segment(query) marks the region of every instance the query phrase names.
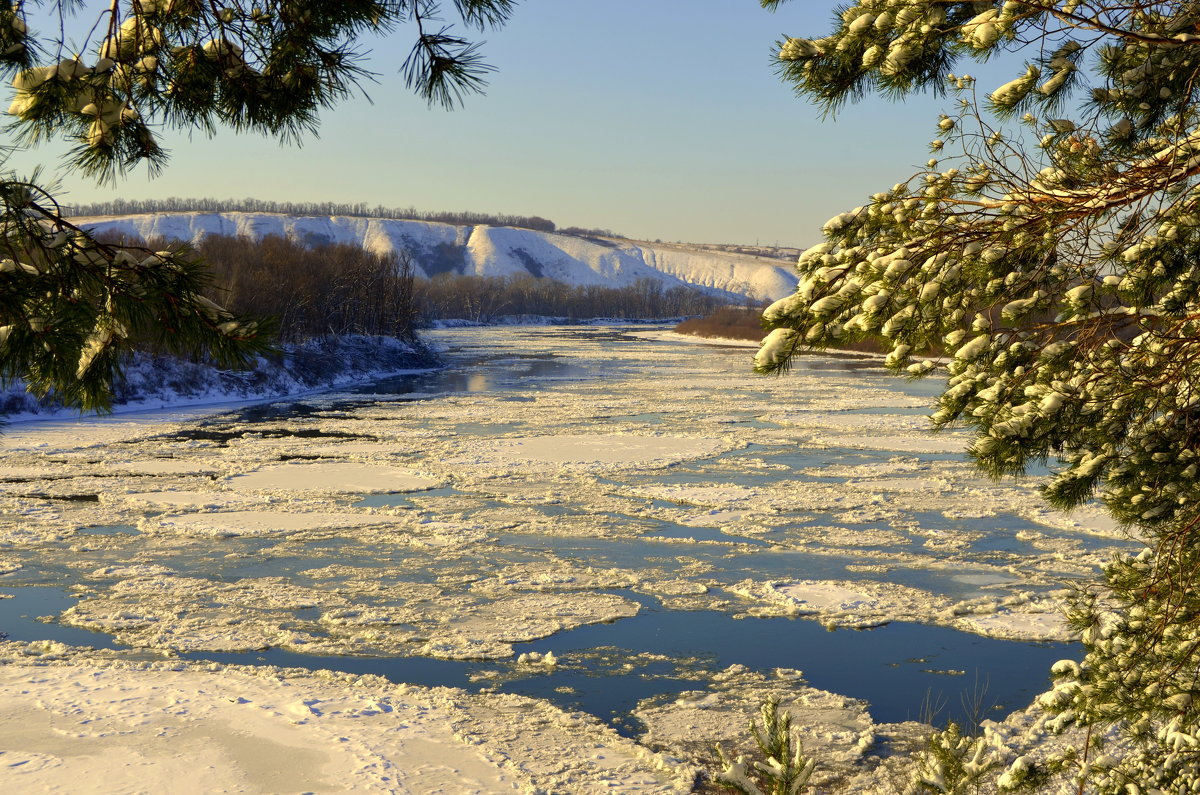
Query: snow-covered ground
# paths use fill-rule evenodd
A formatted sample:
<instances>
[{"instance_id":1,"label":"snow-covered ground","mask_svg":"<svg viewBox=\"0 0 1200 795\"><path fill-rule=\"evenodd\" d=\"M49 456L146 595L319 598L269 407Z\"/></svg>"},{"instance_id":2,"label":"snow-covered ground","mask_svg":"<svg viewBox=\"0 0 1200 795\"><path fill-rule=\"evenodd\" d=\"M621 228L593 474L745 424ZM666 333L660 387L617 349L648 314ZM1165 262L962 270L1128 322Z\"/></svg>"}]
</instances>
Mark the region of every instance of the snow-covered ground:
<instances>
[{"instance_id":1,"label":"snow-covered ground","mask_svg":"<svg viewBox=\"0 0 1200 795\"><path fill-rule=\"evenodd\" d=\"M12 425L0 442L0 626L13 640L0 646L0 785L17 792L87 782L98 791L120 791L127 775L161 789L187 765L204 772L207 789L495 792L687 792L712 742L745 743L746 719L768 694L783 696L828 778L850 778L858 792L889 792L891 767L921 740L921 703L927 692L952 703L987 680L996 718L1025 707L1046 682L1040 672L1075 648L1019 641L1071 640L1058 614L1066 586L1132 543L1094 508L1067 515L1044 507L1033 479L995 483L979 477L962 455L963 433L929 434L924 417L936 385L894 380L870 357L807 357L785 379L753 376L748 351L637 330L532 327L446 329L433 334L448 350L451 368L378 385L205 417L150 416ZM1010 754L1041 739L1038 716L1018 713L992 733ZM287 666L335 669L345 673L303 673Z\"/></svg>"},{"instance_id":2,"label":"snow-covered ground","mask_svg":"<svg viewBox=\"0 0 1200 795\"><path fill-rule=\"evenodd\" d=\"M245 370L221 370L204 363L193 362L173 356L131 352L114 387L112 413L140 412L168 407L201 406L247 400L278 399L382 377L430 370L442 364L435 351L420 342L380 336L347 335L282 345L279 356L261 357ZM31 395L19 379L0 388L0 413L6 423L51 417L64 418L79 414L74 410L64 408L52 398L40 400Z\"/></svg>"},{"instance_id":3,"label":"snow-covered ground","mask_svg":"<svg viewBox=\"0 0 1200 795\"><path fill-rule=\"evenodd\" d=\"M789 264L776 259L678 244L657 244L619 239L595 239L506 227L462 226L431 222L351 217L302 217L265 213L207 213L191 212L72 219L81 226L101 232L125 233L142 237L193 241L214 234L259 238L269 235L283 236L307 245L346 243L379 253L409 252L420 274L428 276L446 272L484 276L531 275L555 279L572 285L629 286L641 279L659 280L667 288L683 285L698 287L724 297L751 301L776 300L794 292L798 280Z\"/></svg>"},{"instance_id":4,"label":"snow-covered ground","mask_svg":"<svg viewBox=\"0 0 1200 795\"><path fill-rule=\"evenodd\" d=\"M305 673L252 667L218 668L102 659L63 661L54 646L22 647L0 642L0 693L0 786L8 793L356 792L469 793L542 792L686 793L692 785L692 771L621 737L586 715L565 713L543 702L511 695L470 695L450 689L397 686L379 677Z\"/></svg>"}]
</instances>

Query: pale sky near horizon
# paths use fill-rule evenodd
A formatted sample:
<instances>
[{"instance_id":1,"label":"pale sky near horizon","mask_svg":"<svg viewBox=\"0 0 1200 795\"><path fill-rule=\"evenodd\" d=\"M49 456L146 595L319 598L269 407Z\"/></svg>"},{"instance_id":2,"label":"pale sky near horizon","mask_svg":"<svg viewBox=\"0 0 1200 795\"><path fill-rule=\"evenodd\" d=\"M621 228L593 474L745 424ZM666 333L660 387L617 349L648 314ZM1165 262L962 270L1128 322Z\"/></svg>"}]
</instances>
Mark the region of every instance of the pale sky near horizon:
<instances>
[{"instance_id":1,"label":"pale sky near horizon","mask_svg":"<svg viewBox=\"0 0 1200 795\"><path fill-rule=\"evenodd\" d=\"M483 34L485 58L495 67L486 96L471 96L459 110L430 109L404 87L398 69L412 41L406 29L371 45L378 82L365 87L374 103L358 97L324 113L319 138L298 147L222 130L214 137L175 135L166 140L173 157L164 174L151 181L139 170L112 189L69 174L62 177L66 202L177 196L369 203L431 211L462 210L544 216L563 226L602 227L642 239L808 246L818 241L821 222L910 176L926 160L939 113L951 100L920 95L900 104L872 98L825 120L778 79L770 63L774 43L782 34L813 36L829 33L832 3L795 0L772 15L755 0L522 0L507 27ZM8 165L22 172L38 162L52 166L65 147L47 146L11 157Z\"/></svg>"}]
</instances>

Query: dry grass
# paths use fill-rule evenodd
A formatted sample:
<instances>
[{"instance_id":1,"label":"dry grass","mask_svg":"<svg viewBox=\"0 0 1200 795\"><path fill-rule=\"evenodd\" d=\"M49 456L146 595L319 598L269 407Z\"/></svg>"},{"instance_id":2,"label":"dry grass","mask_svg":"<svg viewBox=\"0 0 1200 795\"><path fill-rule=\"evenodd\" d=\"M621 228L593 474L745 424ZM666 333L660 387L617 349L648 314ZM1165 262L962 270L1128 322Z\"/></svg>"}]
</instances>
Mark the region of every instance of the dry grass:
<instances>
[{"instance_id":1,"label":"dry grass","mask_svg":"<svg viewBox=\"0 0 1200 795\"><path fill-rule=\"evenodd\" d=\"M723 307L704 317L686 320L674 327L676 332L707 338L717 338L747 340L757 342L766 335L761 326L761 308ZM884 348L875 341L861 341L839 346L838 350L848 351L878 353L884 352Z\"/></svg>"},{"instance_id":2,"label":"dry grass","mask_svg":"<svg viewBox=\"0 0 1200 795\"><path fill-rule=\"evenodd\" d=\"M728 307L721 307L708 316L686 320L677 325L674 330L679 333L709 338L740 339L758 341L764 336L760 320L762 310L758 308Z\"/></svg>"}]
</instances>

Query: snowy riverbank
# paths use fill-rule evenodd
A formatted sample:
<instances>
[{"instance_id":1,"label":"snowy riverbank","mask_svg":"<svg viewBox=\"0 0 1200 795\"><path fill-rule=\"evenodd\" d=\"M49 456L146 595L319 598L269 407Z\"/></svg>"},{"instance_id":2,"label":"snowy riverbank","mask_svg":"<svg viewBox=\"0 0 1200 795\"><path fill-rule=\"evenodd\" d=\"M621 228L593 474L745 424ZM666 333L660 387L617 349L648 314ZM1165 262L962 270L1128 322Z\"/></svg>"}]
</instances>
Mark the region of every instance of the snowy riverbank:
<instances>
[{"instance_id":1,"label":"snowy riverbank","mask_svg":"<svg viewBox=\"0 0 1200 795\"><path fill-rule=\"evenodd\" d=\"M684 693L676 700L642 707L636 715L647 730L638 742L622 736L592 716L519 695L397 684L381 677L332 671L193 663L120 652L98 652L50 642L0 643L0 786L12 792L69 792L73 795L177 792L185 779L189 791L262 793L303 792L450 793L468 795L622 792L631 795L684 795L715 772L713 747L745 753L754 747L747 728L764 699L778 697L802 735L805 752L819 762L813 783L840 795L890 795L907 776L915 754L924 747L930 728L918 722L874 723L863 702L807 686L799 671L779 669L763 676L736 665L716 675L711 688ZM1002 769L1019 758L1036 759L1080 738L1075 731L1059 736L1047 726L1049 716L1035 706L980 725L983 760Z\"/></svg>"},{"instance_id":2,"label":"snowy riverbank","mask_svg":"<svg viewBox=\"0 0 1200 795\"><path fill-rule=\"evenodd\" d=\"M190 792L342 792L549 793L614 791L653 794L690 792L694 771L621 736L588 715L564 712L544 702L513 695L470 695L456 689L397 686L379 677L242 666L214 666L73 655L62 645L0 643L0 786L8 792L155 793Z\"/></svg>"},{"instance_id":3,"label":"snowy riverbank","mask_svg":"<svg viewBox=\"0 0 1200 795\"><path fill-rule=\"evenodd\" d=\"M120 380L114 386L114 414L161 408L194 406L239 401L271 399L294 396L408 372L427 370L442 365L436 351L422 342L377 336L349 335L282 345L279 356L261 357L247 370L225 370L172 356L135 353L130 358ZM16 382L0 391L0 415L8 422L77 416L77 411L64 408L51 399L40 401L25 390L23 382Z\"/></svg>"}]
</instances>

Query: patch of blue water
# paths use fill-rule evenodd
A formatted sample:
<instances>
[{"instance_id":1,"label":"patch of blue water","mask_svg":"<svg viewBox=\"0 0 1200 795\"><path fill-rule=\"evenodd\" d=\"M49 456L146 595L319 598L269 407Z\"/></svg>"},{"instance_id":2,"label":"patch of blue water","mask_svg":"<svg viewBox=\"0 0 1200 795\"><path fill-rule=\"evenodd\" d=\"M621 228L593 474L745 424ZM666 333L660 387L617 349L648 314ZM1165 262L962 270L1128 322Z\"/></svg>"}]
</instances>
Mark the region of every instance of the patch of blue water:
<instances>
[{"instance_id":1,"label":"patch of blue water","mask_svg":"<svg viewBox=\"0 0 1200 795\"><path fill-rule=\"evenodd\" d=\"M552 651L557 655L600 646L617 646L676 658L703 657L718 671L736 663L764 673L780 667L800 669L811 686L869 701L872 718L881 723L921 718L926 704L946 704L937 721L968 721L970 706L962 703L978 683L986 686L986 701L1007 710L1025 707L1049 680L1030 675L1030 671L1047 671L1054 661L1080 653L1073 644L1033 644L989 639L945 628L915 624L894 624L867 631L841 630L831 633L813 621L783 618L734 618L726 614L705 611L677 612L647 610L637 616L608 625L589 625L528 645L539 652ZM932 670L961 670L964 675L951 677L928 673ZM610 688L619 686L606 677L603 687L608 697L617 696Z\"/></svg>"},{"instance_id":2,"label":"patch of blue water","mask_svg":"<svg viewBox=\"0 0 1200 795\"><path fill-rule=\"evenodd\" d=\"M414 492L400 492L368 495L355 500L350 504L354 507L412 507L411 498L419 497L465 496L463 492L451 487L445 487Z\"/></svg>"},{"instance_id":3,"label":"patch of blue water","mask_svg":"<svg viewBox=\"0 0 1200 795\"><path fill-rule=\"evenodd\" d=\"M31 642L41 640L50 640L72 645L107 649L118 648L111 637L107 634L59 624L42 622L36 619L43 616L56 616L76 603L77 599L69 595L64 589L51 586L24 586L0 589L0 637L7 640Z\"/></svg>"},{"instance_id":4,"label":"patch of blue water","mask_svg":"<svg viewBox=\"0 0 1200 795\"><path fill-rule=\"evenodd\" d=\"M593 372L572 362L551 356L537 357L500 357L481 353L475 356L468 354L456 358L454 368L388 378L341 390L350 394L367 394L453 393L458 392L474 393L526 386L530 379L547 378L573 380L594 376Z\"/></svg>"},{"instance_id":5,"label":"patch of blue water","mask_svg":"<svg viewBox=\"0 0 1200 795\"><path fill-rule=\"evenodd\" d=\"M129 525L106 525L104 526L97 526L78 528L75 532L81 535L114 536L121 535L137 535L141 533L135 526Z\"/></svg>"},{"instance_id":6,"label":"patch of blue water","mask_svg":"<svg viewBox=\"0 0 1200 795\"><path fill-rule=\"evenodd\" d=\"M947 389L947 381L943 378L933 377L911 381L907 381L882 371L880 377L875 385L880 388L909 395L929 398L931 403Z\"/></svg>"},{"instance_id":7,"label":"patch of blue water","mask_svg":"<svg viewBox=\"0 0 1200 795\"><path fill-rule=\"evenodd\" d=\"M1044 680L1029 671L1046 671L1057 659L1080 656L1075 644L1034 644L990 639L940 627L899 623L867 631L827 631L814 621L779 618L736 618L712 611L661 611L648 606L637 616L608 624L587 625L534 642L513 644L516 655L528 651L553 652L569 664L555 669L525 669L509 661L457 661L415 657L359 657L307 655L278 649L240 653L186 653L181 658L235 664L325 669L380 675L392 681L431 686L453 686L476 692L490 686L491 680L478 674L498 671L511 678L494 685L498 690L543 698L568 709L581 709L632 733L627 717L641 699L705 687L695 676L695 658L713 673L736 663L764 673L780 667L801 669L811 686L869 701L872 718L881 723L924 718L928 704L945 705L936 722L971 720L973 692L983 686L986 705L1008 710L1024 707L1043 688ZM117 648L108 635L36 620L39 615L60 613L76 601L59 587L26 587L0 590L14 598L0 599L0 627L10 639L26 641L45 639L98 648ZM588 667L592 651L612 648L668 656L670 660L632 669ZM962 676L943 676L930 671L963 671ZM647 605L647 598L627 593Z\"/></svg>"},{"instance_id":8,"label":"patch of blue water","mask_svg":"<svg viewBox=\"0 0 1200 795\"><path fill-rule=\"evenodd\" d=\"M861 373L865 376L877 376L876 380L882 380L888 376L880 360L872 357L861 357L850 354L842 355L826 353L797 357L799 361L793 363L793 369L811 372L856 372Z\"/></svg>"},{"instance_id":9,"label":"patch of blue water","mask_svg":"<svg viewBox=\"0 0 1200 795\"><path fill-rule=\"evenodd\" d=\"M1084 551L1097 551L1110 548L1125 549L1140 549L1141 545L1128 539L1107 537L1050 527L1032 522L1015 514L1001 513L994 516L975 518L952 518L938 512L916 512L909 515L924 529L950 529L984 533L984 537L971 544L971 552L997 552L1021 555L1044 554L1029 542L1016 538L1017 533L1027 530L1052 538L1068 539L1078 543Z\"/></svg>"},{"instance_id":10,"label":"patch of blue water","mask_svg":"<svg viewBox=\"0 0 1200 795\"><path fill-rule=\"evenodd\" d=\"M982 538L971 543L970 550L975 553L1007 553L1017 555L1027 555L1036 552L1027 541L1016 538L1015 532L1006 528L995 528Z\"/></svg>"}]
</instances>

